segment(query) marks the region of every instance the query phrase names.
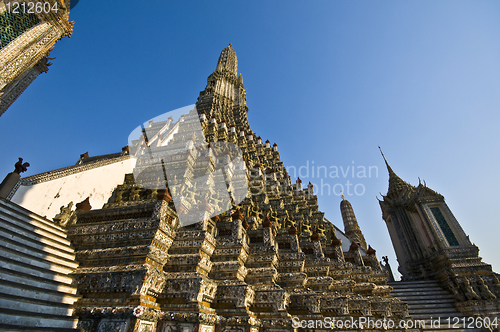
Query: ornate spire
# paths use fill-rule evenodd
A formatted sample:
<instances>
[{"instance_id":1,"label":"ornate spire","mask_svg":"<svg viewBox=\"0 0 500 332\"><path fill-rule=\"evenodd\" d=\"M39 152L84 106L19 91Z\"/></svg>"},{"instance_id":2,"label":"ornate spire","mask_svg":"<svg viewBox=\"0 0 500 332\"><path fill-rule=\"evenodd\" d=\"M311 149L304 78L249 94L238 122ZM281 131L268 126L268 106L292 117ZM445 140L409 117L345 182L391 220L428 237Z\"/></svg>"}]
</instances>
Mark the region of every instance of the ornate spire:
<instances>
[{"instance_id":1,"label":"ornate spire","mask_svg":"<svg viewBox=\"0 0 500 332\"><path fill-rule=\"evenodd\" d=\"M386 159L384 153L383 155L383 151L382 151L380 146L378 146L379 149L383 158L387 168L390 176L393 174L396 176L397 176L392 169L388 163Z\"/></svg>"},{"instance_id":2,"label":"ornate spire","mask_svg":"<svg viewBox=\"0 0 500 332\"><path fill-rule=\"evenodd\" d=\"M217 70L227 70L236 76L237 72L237 57L235 52L230 42L229 46L223 49L220 55L217 66Z\"/></svg>"},{"instance_id":3,"label":"ornate spire","mask_svg":"<svg viewBox=\"0 0 500 332\"><path fill-rule=\"evenodd\" d=\"M199 114L205 113L205 118L210 119L215 118L218 124L225 122L227 128L235 127L234 130L243 135L247 133L253 137L248 121L247 115L248 109L246 102L246 93L243 84L243 76L237 77L237 58L236 53L231 44L223 49L220 54L215 71L207 78L207 85L204 91L200 92L196 107Z\"/></svg>"},{"instance_id":4,"label":"ornate spire","mask_svg":"<svg viewBox=\"0 0 500 332\"><path fill-rule=\"evenodd\" d=\"M386 165L389 175L389 186L388 190L387 195L388 196L394 193L398 193L405 189L411 190L416 188L411 185L400 178L392 169L388 163L382 151L380 146L379 145L379 149Z\"/></svg>"},{"instance_id":5,"label":"ornate spire","mask_svg":"<svg viewBox=\"0 0 500 332\"><path fill-rule=\"evenodd\" d=\"M351 238L355 242L359 243L365 249L367 249L367 245L365 239L356 219L352 206L348 200L347 201L344 196L340 205L342 217L344 224L344 230L347 236Z\"/></svg>"}]
</instances>

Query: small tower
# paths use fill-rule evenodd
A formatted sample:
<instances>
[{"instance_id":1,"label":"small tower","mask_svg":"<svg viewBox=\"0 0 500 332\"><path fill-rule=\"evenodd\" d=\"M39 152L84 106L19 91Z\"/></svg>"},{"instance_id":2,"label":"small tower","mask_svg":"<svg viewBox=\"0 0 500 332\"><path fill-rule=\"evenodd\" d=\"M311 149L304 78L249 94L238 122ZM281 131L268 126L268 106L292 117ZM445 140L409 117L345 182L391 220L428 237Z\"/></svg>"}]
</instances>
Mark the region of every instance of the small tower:
<instances>
[{"instance_id":1,"label":"small tower","mask_svg":"<svg viewBox=\"0 0 500 332\"><path fill-rule=\"evenodd\" d=\"M248 108L246 104L246 92L243 83L243 78L241 74L237 76L238 61L236 53L231 44L221 51L215 70L208 78L205 90L201 91L196 106L197 110L201 115L204 111L208 118L215 118L218 123L225 122L228 128L233 127L239 132L243 130L246 134L251 131L247 116Z\"/></svg>"},{"instance_id":2,"label":"small tower","mask_svg":"<svg viewBox=\"0 0 500 332\"><path fill-rule=\"evenodd\" d=\"M386 222L399 263L399 271L403 276L404 280L433 279L441 279L446 278L448 268L456 265L455 272L463 269L469 271L478 269L488 273L492 267L482 262L478 256L479 249L472 244L446 203L443 196L421 183L417 186L413 186L403 180L395 174L382 153L389 173L389 187L387 193L380 202L383 218Z\"/></svg>"},{"instance_id":3,"label":"small tower","mask_svg":"<svg viewBox=\"0 0 500 332\"><path fill-rule=\"evenodd\" d=\"M342 200L340 204L341 213L344 225L344 230L345 234L349 237L355 242L360 244L363 249L367 250L367 245L365 239L356 219L351 203L346 199L342 193Z\"/></svg>"},{"instance_id":4,"label":"small tower","mask_svg":"<svg viewBox=\"0 0 500 332\"><path fill-rule=\"evenodd\" d=\"M62 38L71 35L73 22L68 21L69 9L69 1L51 1L50 10L33 13L10 13L11 8L0 2L0 20L3 30L0 42L0 117L10 106L35 79L40 74L48 71L48 67L51 65L49 55L55 43ZM6 1L12 6L14 2Z\"/></svg>"}]
</instances>

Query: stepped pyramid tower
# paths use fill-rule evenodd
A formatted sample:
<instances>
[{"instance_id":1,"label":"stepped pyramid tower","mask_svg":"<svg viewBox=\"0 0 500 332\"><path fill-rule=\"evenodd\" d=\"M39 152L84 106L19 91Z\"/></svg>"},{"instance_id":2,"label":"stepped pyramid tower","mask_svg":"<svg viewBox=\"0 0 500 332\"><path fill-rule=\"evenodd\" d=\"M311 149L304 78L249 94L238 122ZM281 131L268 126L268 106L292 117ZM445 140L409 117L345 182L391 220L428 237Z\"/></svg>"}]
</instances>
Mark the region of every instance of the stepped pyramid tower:
<instances>
[{"instance_id":1,"label":"stepped pyramid tower","mask_svg":"<svg viewBox=\"0 0 500 332\"><path fill-rule=\"evenodd\" d=\"M384 158L389 174L389 185L387 193L380 202L381 209L399 262L399 270L404 281L435 280L455 297L455 307L466 316L500 314L500 292L498 274L492 271L491 265L484 263L479 255L479 248L471 242L448 206L443 196L420 182L418 186L414 186L401 179L391 168Z\"/></svg>"},{"instance_id":2,"label":"stepped pyramid tower","mask_svg":"<svg viewBox=\"0 0 500 332\"><path fill-rule=\"evenodd\" d=\"M72 22L68 21L69 11L69 1L60 0L50 1L19 1L5 0L0 3L0 117L8 108L41 73L48 71L48 67L51 65L49 55L55 43L62 38L72 34ZM30 9L34 13L29 13Z\"/></svg>"},{"instance_id":3,"label":"stepped pyramid tower","mask_svg":"<svg viewBox=\"0 0 500 332\"><path fill-rule=\"evenodd\" d=\"M170 118L147 122L142 129L143 136L133 140L121 153L92 157L83 153L76 165L20 179L7 195L8 199L54 221L65 228L79 264L72 274L79 298L74 304L74 314L82 331L294 331L303 320L348 319L362 316L374 319L390 318L396 321L408 318L407 304L390 296L391 287L387 286L388 274L381 266L373 249L366 249L366 241L354 241L332 224L319 209L312 184L303 187L301 179L292 182L281 160L277 145L264 140L252 131L247 116L246 94L241 74L237 76L237 56L230 44L222 50L214 72L208 77L206 88L200 93L195 107L177 120ZM164 175L174 169L185 178L158 176L143 157L159 151L165 153L171 162L158 164ZM215 172L233 159L234 154L218 153L217 146L232 143L242 154L244 167L223 167L224 172ZM209 190L224 180L224 189L232 194L229 204L217 195L200 194L200 189ZM199 222L181 226L181 217L194 211L200 218ZM234 194L247 182L249 190L241 198ZM196 123L202 127L203 137L189 131ZM353 213L345 215L350 224L355 218ZM144 186L154 182L158 187Z\"/></svg>"}]
</instances>

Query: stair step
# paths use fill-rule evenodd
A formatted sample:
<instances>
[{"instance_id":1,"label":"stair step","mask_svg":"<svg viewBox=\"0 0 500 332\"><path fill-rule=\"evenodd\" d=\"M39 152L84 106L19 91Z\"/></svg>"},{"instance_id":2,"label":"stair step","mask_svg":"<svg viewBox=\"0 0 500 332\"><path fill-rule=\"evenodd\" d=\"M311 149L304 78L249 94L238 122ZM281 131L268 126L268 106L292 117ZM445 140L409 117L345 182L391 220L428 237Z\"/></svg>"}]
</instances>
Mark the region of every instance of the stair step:
<instances>
[{"instance_id":1,"label":"stair step","mask_svg":"<svg viewBox=\"0 0 500 332\"><path fill-rule=\"evenodd\" d=\"M47 232L40 228L29 225L29 227L25 224L12 222L12 220L6 220L0 217L0 227L5 228L13 232L26 236L44 243L48 242L49 243L55 246L59 245L66 249L71 246L70 241L66 239Z\"/></svg>"},{"instance_id":2,"label":"stair step","mask_svg":"<svg viewBox=\"0 0 500 332\"><path fill-rule=\"evenodd\" d=\"M417 292L421 293L436 294L448 294L448 292L447 291L442 289L443 288L438 288L428 289L422 288L420 289L403 289L405 290L400 289L396 289L391 291L391 293L397 293L401 294Z\"/></svg>"},{"instance_id":3,"label":"stair step","mask_svg":"<svg viewBox=\"0 0 500 332\"><path fill-rule=\"evenodd\" d=\"M404 296L411 296L412 294L416 294L421 295L438 297L443 296L451 296L452 294L447 291L443 289L439 289L441 290L434 290L430 291L424 290L401 291L391 291L391 294L394 294Z\"/></svg>"},{"instance_id":4,"label":"stair step","mask_svg":"<svg viewBox=\"0 0 500 332\"><path fill-rule=\"evenodd\" d=\"M64 283L54 281L20 272L6 269L0 267L0 279L25 285L56 291L62 292L70 294L76 294L77 290L76 288Z\"/></svg>"},{"instance_id":5,"label":"stair step","mask_svg":"<svg viewBox=\"0 0 500 332\"><path fill-rule=\"evenodd\" d=\"M3 309L0 313L0 323L7 325L17 325L21 323L23 327L22 331L27 331L27 327L43 327L49 329L47 330L55 331L54 327L55 328L76 328L77 322L75 318L48 314L37 314L30 312L17 310L7 309Z\"/></svg>"},{"instance_id":6,"label":"stair step","mask_svg":"<svg viewBox=\"0 0 500 332\"><path fill-rule=\"evenodd\" d=\"M421 295L432 295L436 296L445 295L451 295L450 293L442 289L438 290L434 290L430 291L424 290L401 291L391 291L391 294L404 295L418 294Z\"/></svg>"},{"instance_id":7,"label":"stair step","mask_svg":"<svg viewBox=\"0 0 500 332\"><path fill-rule=\"evenodd\" d=\"M414 314L429 314L428 318L429 317L433 315L437 316L441 314L449 314L451 315L457 312L455 308L435 308L429 309L431 308L413 309L413 308L409 311L411 317L412 313Z\"/></svg>"},{"instance_id":8,"label":"stair step","mask_svg":"<svg viewBox=\"0 0 500 332\"><path fill-rule=\"evenodd\" d=\"M78 267L78 263L74 262L74 257L69 259L60 255L50 253L46 251L37 249L18 242L7 239L0 235L0 246L11 252L13 251L34 257L35 259L44 260L54 263L72 268Z\"/></svg>"},{"instance_id":9,"label":"stair step","mask_svg":"<svg viewBox=\"0 0 500 332\"><path fill-rule=\"evenodd\" d=\"M68 304L72 304L81 297L79 296L62 292L49 290L38 287L30 286L25 285L5 280L0 280L0 293L13 296L20 296L25 298L43 301L54 302Z\"/></svg>"},{"instance_id":10,"label":"stair step","mask_svg":"<svg viewBox=\"0 0 500 332\"><path fill-rule=\"evenodd\" d=\"M53 327L49 328L45 327L37 327L33 326L31 327L16 325L12 325L0 323L0 331L5 332L20 332L18 331L27 332L78 332L82 331L80 329L72 328L63 328Z\"/></svg>"},{"instance_id":11,"label":"stair step","mask_svg":"<svg viewBox=\"0 0 500 332\"><path fill-rule=\"evenodd\" d=\"M403 299L406 301L428 300L430 301L433 300L439 300L448 301L453 300L454 302L454 298L451 296L439 296L421 295L417 295L419 294L413 295L405 295L403 296L390 294L394 297L398 297L397 298Z\"/></svg>"},{"instance_id":12,"label":"stair step","mask_svg":"<svg viewBox=\"0 0 500 332\"><path fill-rule=\"evenodd\" d=\"M432 299L418 300L412 299L409 301L404 301L406 302L410 305L431 304L446 304L444 303L451 305L452 307L455 301L454 299ZM397 297L400 298L401 300L401 297Z\"/></svg>"},{"instance_id":13,"label":"stair step","mask_svg":"<svg viewBox=\"0 0 500 332\"><path fill-rule=\"evenodd\" d=\"M0 293L0 310L7 309L27 311L34 313L50 314L54 315L65 316L71 316L72 310L69 304L63 304L56 302L45 301L41 300L29 299L23 297L12 295Z\"/></svg>"},{"instance_id":14,"label":"stair step","mask_svg":"<svg viewBox=\"0 0 500 332\"><path fill-rule=\"evenodd\" d=\"M0 208L4 207L2 208L8 209L15 212L15 213L27 216L31 219L33 219L57 231L61 232L65 232L64 228L58 225L51 220L50 220L35 213L19 205L10 201L4 201L0 203Z\"/></svg>"},{"instance_id":15,"label":"stair step","mask_svg":"<svg viewBox=\"0 0 500 332\"><path fill-rule=\"evenodd\" d=\"M13 232L2 227L0 227L0 236L7 241L11 241L24 244L24 245L34 249L39 250L71 260L74 260L75 258L74 250L68 246L65 247L66 250L61 250L60 246L56 247L50 244L40 242L40 239L35 239Z\"/></svg>"},{"instance_id":16,"label":"stair step","mask_svg":"<svg viewBox=\"0 0 500 332\"><path fill-rule=\"evenodd\" d=\"M444 292L436 293L416 292L395 293L391 292L392 297L393 296L402 297L409 297L422 296L431 299L433 298L438 299L444 298L447 299L453 299L453 295L447 292L443 291Z\"/></svg>"},{"instance_id":17,"label":"stair step","mask_svg":"<svg viewBox=\"0 0 500 332\"><path fill-rule=\"evenodd\" d=\"M424 292L439 292L444 291L444 289L440 287L433 287L427 288L421 287L423 288L393 288L392 292L411 292L415 291Z\"/></svg>"},{"instance_id":18,"label":"stair step","mask_svg":"<svg viewBox=\"0 0 500 332\"><path fill-rule=\"evenodd\" d=\"M402 285L421 285L434 284L438 284L438 282L434 280L419 280L417 281L400 281L388 282L387 284L394 287L395 284L397 286Z\"/></svg>"},{"instance_id":19,"label":"stair step","mask_svg":"<svg viewBox=\"0 0 500 332\"><path fill-rule=\"evenodd\" d=\"M26 263L21 262L3 257L0 256L0 268L11 271L26 274L32 276L66 284L67 285L71 285L73 279L66 274L68 273L54 271L54 270L41 267L33 266L32 264Z\"/></svg>"},{"instance_id":20,"label":"stair step","mask_svg":"<svg viewBox=\"0 0 500 332\"><path fill-rule=\"evenodd\" d=\"M428 300L430 301L435 300L451 301L455 302L453 296L446 294L448 295L439 296L415 294L404 294L406 295L390 294L394 297L395 297L409 301Z\"/></svg>"},{"instance_id":21,"label":"stair step","mask_svg":"<svg viewBox=\"0 0 500 332\"><path fill-rule=\"evenodd\" d=\"M417 310L426 310L432 313L432 312L436 312L437 309L446 309L451 310L455 313L455 307L448 303L444 303L446 304L420 304L416 305L408 304L408 309L412 312L417 312Z\"/></svg>"},{"instance_id":22,"label":"stair step","mask_svg":"<svg viewBox=\"0 0 500 332\"><path fill-rule=\"evenodd\" d=\"M441 287L437 287L421 288L417 288L413 287L411 288L396 288L391 291L394 292L415 292L413 291L420 292L439 292L444 291Z\"/></svg>"},{"instance_id":23,"label":"stair step","mask_svg":"<svg viewBox=\"0 0 500 332\"><path fill-rule=\"evenodd\" d=\"M50 236L58 237L62 239L66 239L66 233L61 227L57 226L52 222L41 217L27 210L23 211L17 211L13 207L15 206L11 205L7 206L3 204L0 204L0 219L4 219L16 224L22 227L29 229L37 229L35 228L43 229Z\"/></svg>"},{"instance_id":24,"label":"stair step","mask_svg":"<svg viewBox=\"0 0 500 332\"><path fill-rule=\"evenodd\" d=\"M41 268L46 269L65 274L70 273L79 265L75 263L69 264L59 264L53 261L51 262L41 258L19 252L15 250L11 250L0 245L0 258L7 258L11 260L17 261L28 265L32 265Z\"/></svg>"}]
</instances>

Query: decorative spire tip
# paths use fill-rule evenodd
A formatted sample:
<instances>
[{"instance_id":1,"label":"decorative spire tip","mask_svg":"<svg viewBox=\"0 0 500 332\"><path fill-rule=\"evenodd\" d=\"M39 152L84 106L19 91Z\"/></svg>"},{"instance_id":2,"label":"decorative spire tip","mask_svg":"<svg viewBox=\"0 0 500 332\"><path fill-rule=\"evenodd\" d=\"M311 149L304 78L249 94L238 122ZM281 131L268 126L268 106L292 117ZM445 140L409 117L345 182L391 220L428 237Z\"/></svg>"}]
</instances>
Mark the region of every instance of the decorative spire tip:
<instances>
[{"instance_id":1,"label":"decorative spire tip","mask_svg":"<svg viewBox=\"0 0 500 332\"><path fill-rule=\"evenodd\" d=\"M378 146L378 147L383 158L387 165L387 161L384 154L383 153L383 152L380 146Z\"/></svg>"},{"instance_id":2,"label":"decorative spire tip","mask_svg":"<svg viewBox=\"0 0 500 332\"><path fill-rule=\"evenodd\" d=\"M388 163L382 150L380 146L378 146L378 147L383 158L388 170L389 174L394 173L392 169Z\"/></svg>"}]
</instances>

